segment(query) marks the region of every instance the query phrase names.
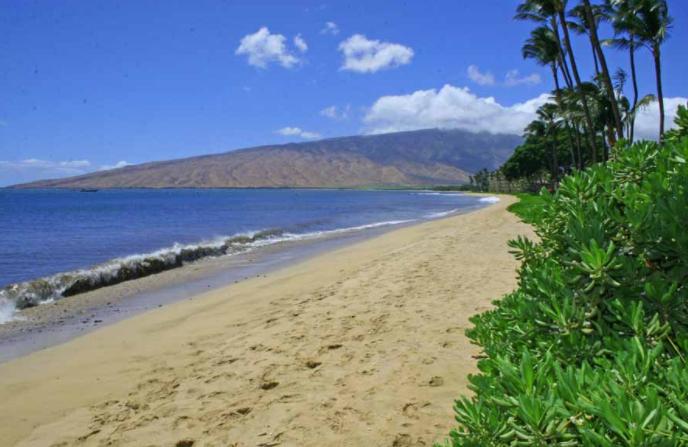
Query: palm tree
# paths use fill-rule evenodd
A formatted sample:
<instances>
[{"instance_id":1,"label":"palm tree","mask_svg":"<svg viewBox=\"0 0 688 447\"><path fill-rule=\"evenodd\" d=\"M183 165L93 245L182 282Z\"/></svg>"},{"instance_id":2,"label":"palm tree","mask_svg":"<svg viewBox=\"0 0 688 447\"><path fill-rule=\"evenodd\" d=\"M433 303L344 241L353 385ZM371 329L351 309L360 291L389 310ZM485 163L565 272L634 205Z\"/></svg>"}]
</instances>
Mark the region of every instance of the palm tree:
<instances>
[{"instance_id":1,"label":"palm tree","mask_svg":"<svg viewBox=\"0 0 688 447\"><path fill-rule=\"evenodd\" d=\"M577 67L575 58L570 41L570 37L565 15L567 0L526 0L518 7L516 18L534 20L540 22L548 18L557 28L560 24L563 32L563 53L567 54L573 76L582 101L586 125L586 134L593 153L593 162L597 161L597 155L594 132L594 127L588 104L588 99L585 93L581 88L582 82Z\"/></svg>"},{"instance_id":2,"label":"palm tree","mask_svg":"<svg viewBox=\"0 0 688 447\"><path fill-rule=\"evenodd\" d=\"M614 124L618 138L623 138L623 129L619 110L611 80L611 78L606 59L599 40L597 31L598 25L597 17L602 13L601 9L596 7L594 12L592 6L589 0L583 0L581 5L583 10L588 33L593 50L596 54L600 64L601 70L602 81L604 85L611 109Z\"/></svg>"},{"instance_id":3,"label":"palm tree","mask_svg":"<svg viewBox=\"0 0 688 447\"><path fill-rule=\"evenodd\" d=\"M652 102L656 101L656 97L651 94L646 95L641 98L634 98L632 105L624 95L623 96L624 87L627 80L627 75L625 71L619 68L614 76L615 88L618 93L618 101L620 109L622 113L622 122L626 129L629 141L633 141L633 126L638 112L649 106Z\"/></svg>"},{"instance_id":4,"label":"palm tree","mask_svg":"<svg viewBox=\"0 0 688 447\"><path fill-rule=\"evenodd\" d=\"M557 134L560 126L558 114L558 105L551 103L547 103L538 108L537 113L538 118L530 123L525 129L526 135L541 138L547 142L551 153L551 176L552 186L555 186L558 181L559 166L558 155L558 147Z\"/></svg>"},{"instance_id":5,"label":"palm tree","mask_svg":"<svg viewBox=\"0 0 688 447\"><path fill-rule=\"evenodd\" d=\"M639 97L635 59L635 52L640 44L636 34L639 28L638 19L636 12L638 5L638 0L606 0L605 8L607 11L607 16L610 20L615 33L615 37L611 39L606 39L608 43L620 49L626 49L629 51L631 80L633 91L633 97L630 107L630 111L635 111L638 106ZM635 113L632 113L629 124L629 142L634 142Z\"/></svg>"},{"instance_id":6,"label":"palm tree","mask_svg":"<svg viewBox=\"0 0 688 447\"><path fill-rule=\"evenodd\" d=\"M527 20L548 25L553 32L556 43L559 48L558 62L562 72L563 77L567 87L572 88L572 80L567 60L566 59L566 54L563 50L559 29L557 16L552 11L550 7L542 8L532 2L532 0L525 2L517 7L515 18L521 20Z\"/></svg>"},{"instance_id":7,"label":"palm tree","mask_svg":"<svg viewBox=\"0 0 688 447\"><path fill-rule=\"evenodd\" d=\"M568 15L572 20L568 20L567 24L570 30L574 32L578 35L588 35L588 21L582 4L569 10ZM591 41L592 58L594 63L595 77L599 76L600 72L598 57L594 46ZM601 10L597 7L596 16L596 22L599 22L602 18Z\"/></svg>"},{"instance_id":8,"label":"palm tree","mask_svg":"<svg viewBox=\"0 0 688 447\"><path fill-rule=\"evenodd\" d=\"M552 29L545 25L536 28L531 31L531 35L526 41L522 48L522 54L524 59L534 59L540 65L547 65L551 68L556 90L560 90L560 86L557 66L561 57L560 48Z\"/></svg>"},{"instance_id":9,"label":"palm tree","mask_svg":"<svg viewBox=\"0 0 688 447\"><path fill-rule=\"evenodd\" d=\"M550 65L555 86L554 94L557 106L561 109L563 103L561 95L561 88L559 80L557 65L561 59L560 47L553 30L546 25L533 29L530 36L526 41L522 48L522 54L525 59L533 59L540 65ZM565 118L564 121L573 164L578 167L574 151L574 146L570 124ZM562 72L565 70L561 67Z\"/></svg>"},{"instance_id":10,"label":"palm tree","mask_svg":"<svg viewBox=\"0 0 688 447\"><path fill-rule=\"evenodd\" d=\"M657 90L657 98L659 106L660 119L659 130L659 137L663 140L664 132L665 113L664 106L664 99L662 90L661 69L661 46L668 37L668 31L671 26L672 20L668 12L668 6L666 0L639 0L636 12L638 19L637 23L638 27L636 31L639 40L651 51L654 61Z\"/></svg>"}]
</instances>

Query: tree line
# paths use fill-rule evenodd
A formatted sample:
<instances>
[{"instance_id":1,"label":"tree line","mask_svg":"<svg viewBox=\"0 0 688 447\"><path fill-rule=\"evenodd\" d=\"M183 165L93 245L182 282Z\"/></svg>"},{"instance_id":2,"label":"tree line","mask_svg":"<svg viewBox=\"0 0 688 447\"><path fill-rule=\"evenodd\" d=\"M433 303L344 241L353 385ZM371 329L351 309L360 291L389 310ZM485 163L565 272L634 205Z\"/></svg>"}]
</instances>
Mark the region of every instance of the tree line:
<instances>
[{"instance_id":1,"label":"tree line","mask_svg":"<svg viewBox=\"0 0 688 447\"><path fill-rule=\"evenodd\" d=\"M635 123L638 112L657 100L659 111L659 139L663 140L665 132L665 112L662 85L662 46L669 36L672 21L666 0L605 0L599 3L583 0L572 6L567 0L526 0L517 7L515 19L531 22L535 25L522 47L522 56L550 69L555 88L550 101L538 108L536 118L524 129L524 141L499 170L508 179L539 179L545 171L552 186L556 185L562 175L609 159L612 148L621 140L632 143L636 137ZM656 91L641 96L638 86L636 55L637 51L649 51L652 57ZM606 53L610 48L626 52L628 56L628 71L620 68L612 72L607 61ZM573 34L585 37L589 42L589 54L575 53L571 43ZM579 68L581 59L591 57L594 70L589 79L583 79ZM607 38L600 37L600 25L604 23L609 25L611 36ZM630 99L624 92L629 81L631 93Z\"/></svg>"}]
</instances>

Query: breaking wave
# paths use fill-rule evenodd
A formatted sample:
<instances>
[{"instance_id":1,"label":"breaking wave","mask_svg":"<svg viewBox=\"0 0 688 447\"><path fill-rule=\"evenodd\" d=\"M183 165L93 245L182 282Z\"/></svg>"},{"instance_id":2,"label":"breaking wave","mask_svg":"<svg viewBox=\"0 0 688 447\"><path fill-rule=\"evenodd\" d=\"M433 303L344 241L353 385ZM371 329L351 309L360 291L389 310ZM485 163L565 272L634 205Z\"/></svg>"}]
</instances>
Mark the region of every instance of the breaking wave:
<instances>
[{"instance_id":1,"label":"breaking wave","mask_svg":"<svg viewBox=\"0 0 688 447\"><path fill-rule=\"evenodd\" d=\"M496 203L500 201L500 200L498 197L494 196L490 196L486 197L483 197L479 199L479 202L484 203Z\"/></svg>"},{"instance_id":2,"label":"breaking wave","mask_svg":"<svg viewBox=\"0 0 688 447\"><path fill-rule=\"evenodd\" d=\"M187 263L206 258L244 253L254 248L282 242L312 239L338 234L411 222L413 220L392 220L351 227L297 234L276 229L236 235L196 244L176 244L171 247L144 254L138 254L114 259L90 268L61 273L31 281L8 285L0 290L0 324L16 319L17 309L22 309L127 281L144 277L179 267Z\"/></svg>"},{"instance_id":3,"label":"breaking wave","mask_svg":"<svg viewBox=\"0 0 688 447\"><path fill-rule=\"evenodd\" d=\"M441 212L432 213L425 216L429 219L434 219L448 216L457 212L461 209L458 208L450 210Z\"/></svg>"}]
</instances>

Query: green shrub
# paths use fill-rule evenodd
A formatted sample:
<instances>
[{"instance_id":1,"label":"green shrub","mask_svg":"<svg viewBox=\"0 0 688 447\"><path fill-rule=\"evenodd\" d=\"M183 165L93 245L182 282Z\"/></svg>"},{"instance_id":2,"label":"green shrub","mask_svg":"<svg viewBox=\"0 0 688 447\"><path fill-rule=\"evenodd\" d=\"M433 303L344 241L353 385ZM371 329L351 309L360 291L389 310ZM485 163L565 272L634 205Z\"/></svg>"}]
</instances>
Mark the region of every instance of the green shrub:
<instances>
[{"instance_id":1,"label":"green shrub","mask_svg":"<svg viewBox=\"0 0 688 447\"><path fill-rule=\"evenodd\" d=\"M486 357L478 362L480 373L469 378L474 397L458 399L454 406L458 427L450 433L449 446L553 445L614 446L663 446L688 445L688 212L688 137L680 122L678 130L672 132L664 145L646 141L616 149L607 165L597 165L564 178L554 195L543 191L529 206L515 207L525 220L532 223L540 239L539 244L520 237L509 245L521 263L518 289L495 303L495 309L473 317L468 336L483 349Z\"/></svg>"}]
</instances>

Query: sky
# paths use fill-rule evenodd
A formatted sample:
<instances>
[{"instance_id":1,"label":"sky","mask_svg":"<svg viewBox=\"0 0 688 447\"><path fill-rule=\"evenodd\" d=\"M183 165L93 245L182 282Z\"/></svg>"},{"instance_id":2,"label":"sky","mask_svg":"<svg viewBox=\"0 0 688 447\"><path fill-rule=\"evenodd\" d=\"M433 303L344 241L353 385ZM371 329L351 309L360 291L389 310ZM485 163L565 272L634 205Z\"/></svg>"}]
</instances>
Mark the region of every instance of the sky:
<instances>
[{"instance_id":1,"label":"sky","mask_svg":"<svg viewBox=\"0 0 688 447\"><path fill-rule=\"evenodd\" d=\"M338 136L438 127L457 128L476 131L520 133L553 86L549 69L522 58L520 49L533 24L513 20L517 0L337 1L97 0L0 0L0 167L0 185L72 175L131 164L219 152L258 145L305 141ZM688 1L668 0L674 24L663 50L663 79L668 113L687 100ZM655 93L654 74L649 51L641 50L637 57L641 94ZM592 72L589 41L575 37L574 46L584 78ZM656 115L650 107L639 120L639 134L649 138L656 136ZM628 68L627 53L607 50L610 67Z\"/></svg>"}]
</instances>

